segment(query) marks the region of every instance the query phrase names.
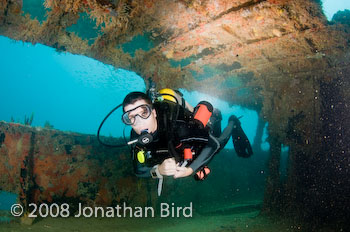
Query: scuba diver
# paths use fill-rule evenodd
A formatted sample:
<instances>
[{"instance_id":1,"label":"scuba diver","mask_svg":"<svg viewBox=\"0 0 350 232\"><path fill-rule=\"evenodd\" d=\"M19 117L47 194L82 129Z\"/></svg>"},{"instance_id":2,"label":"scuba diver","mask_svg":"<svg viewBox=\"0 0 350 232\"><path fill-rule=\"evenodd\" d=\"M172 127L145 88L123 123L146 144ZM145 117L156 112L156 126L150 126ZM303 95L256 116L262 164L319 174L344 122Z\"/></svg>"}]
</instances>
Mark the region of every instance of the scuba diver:
<instances>
[{"instance_id":1,"label":"scuba diver","mask_svg":"<svg viewBox=\"0 0 350 232\"><path fill-rule=\"evenodd\" d=\"M123 111L122 120L125 124L132 127L129 145L131 144L134 170L137 177L150 177L159 179L158 188L158 195L160 196L162 188L163 176L172 176L175 178L180 178L189 176L193 174L196 180L205 180L210 171L207 165L215 155L221 151L231 136L235 150L240 157L250 157L253 153L251 146L247 137L241 127L239 119L233 115L229 118L227 127L221 132L221 112L213 107L209 102L202 101L194 108L183 99L182 94L178 91L170 89L163 89L157 92L154 86L148 90L147 94L140 92L131 92L125 98L122 104Z\"/></svg>"}]
</instances>

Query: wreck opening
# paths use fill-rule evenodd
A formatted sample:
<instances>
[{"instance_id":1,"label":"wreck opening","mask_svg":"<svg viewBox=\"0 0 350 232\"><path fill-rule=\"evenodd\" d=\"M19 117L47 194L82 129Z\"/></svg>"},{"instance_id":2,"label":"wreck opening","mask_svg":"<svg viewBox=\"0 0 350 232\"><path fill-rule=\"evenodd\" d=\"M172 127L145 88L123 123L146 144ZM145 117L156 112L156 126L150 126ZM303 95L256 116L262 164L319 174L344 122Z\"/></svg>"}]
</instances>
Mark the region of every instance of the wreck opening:
<instances>
[{"instance_id":1,"label":"wreck opening","mask_svg":"<svg viewBox=\"0 0 350 232\"><path fill-rule=\"evenodd\" d=\"M2 121L24 123L23 118L26 115L34 114L34 119L30 125L43 127L51 125L55 129L91 134L95 134L100 122L109 109L120 103L127 93L133 91L145 91L144 81L135 73L115 68L109 65L105 65L91 58L65 53L58 53L52 48L38 44L34 46L27 43L17 43L1 36L1 50L9 55L0 57L3 66L2 73L1 98L9 100L3 102ZM114 130L107 133L115 134L122 123L113 126ZM20 63L21 68L17 68ZM121 135L118 131L117 136Z\"/></svg>"}]
</instances>

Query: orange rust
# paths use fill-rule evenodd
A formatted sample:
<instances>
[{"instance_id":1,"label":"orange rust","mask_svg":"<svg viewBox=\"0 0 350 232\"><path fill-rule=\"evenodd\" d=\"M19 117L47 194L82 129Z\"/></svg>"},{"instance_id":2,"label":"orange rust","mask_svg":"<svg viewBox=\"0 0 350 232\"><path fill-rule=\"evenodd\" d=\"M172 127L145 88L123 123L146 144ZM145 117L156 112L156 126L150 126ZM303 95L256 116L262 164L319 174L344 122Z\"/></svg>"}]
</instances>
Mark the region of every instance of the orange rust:
<instances>
[{"instance_id":1,"label":"orange rust","mask_svg":"<svg viewBox=\"0 0 350 232\"><path fill-rule=\"evenodd\" d=\"M1 180L6 184L1 187L7 191L18 193L22 201L49 202L64 197L79 198L81 202L90 201L96 199L86 199L85 193L91 191L96 191L100 197L96 197L97 201L104 205L111 204L113 199L117 199L119 195L131 192L134 185L127 182L135 180L131 178L121 183L120 192L110 190L115 187L115 180L123 177L125 170L129 169L132 176L132 167L129 161L126 157L127 150L120 152L121 158L116 154L116 150L107 150L103 147L96 147L96 138L89 136L67 134L57 131L53 132L49 131L34 131L30 128L16 125L15 127L0 122L0 128L6 126L10 126L12 130L6 130L5 138L0 149L0 166ZM20 178L20 174L21 168L25 169L28 168L23 162L31 150L34 149L33 165L33 179ZM37 188L32 190L31 199L26 199L27 196L25 191L20 191L20 185L24 186L31 185L31 180ZM105 156L108 157L115 156L115 159L94 159L89 155L93 150L97 157ZM62 143L70 144L73 148L70 154L67 155ZM83 144L76 144L72 145L71 141L83 140ZM113 175L107 178L102 176L107 172ZM91 144L82 145L87 141L91 141ZM116 169L117 166L126 167ZM33 144L31 144L33 138L34 138ZM32 133L36 134L32 137ZM76 140L73 136L77 136Z\"/></svg>"},{"instance_id":2,"label":"orange rust","mask_svg":"<svg viewBox=\"0 0 350 232\"><path fill-rule=\"evenodd\" d=\"M144 0L144 5L148 8L152 8L154 4L154 1L152 0Z\"/></svg>"}]
</instances>

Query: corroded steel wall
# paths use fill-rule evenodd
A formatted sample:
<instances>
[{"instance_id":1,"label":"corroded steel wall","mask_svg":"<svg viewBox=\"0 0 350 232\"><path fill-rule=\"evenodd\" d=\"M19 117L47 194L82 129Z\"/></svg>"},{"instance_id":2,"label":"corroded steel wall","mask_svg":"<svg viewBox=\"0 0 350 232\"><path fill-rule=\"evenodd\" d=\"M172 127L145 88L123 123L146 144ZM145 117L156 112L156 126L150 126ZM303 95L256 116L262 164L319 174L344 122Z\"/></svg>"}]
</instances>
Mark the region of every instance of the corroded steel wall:
<instances>
[{"instance_id":1,"label":"corroded steel wall","mask_svg":"<svg viewBox=\"0 0 350 232\"><path fill-rule=\"evenodd\" d=\"M95 136L63 132L55 130L36 128L19 124L0 122L0 189L6 191L19 194L19 200L24 206L31 202L45 202L52 203L65 202L69 203L80 202L89 205L114 205L122 203L140 205L152 204L152 198L156 190L147 193L146 189L152 189L152 185L148 187L150 179L138 179L134 177L129 150L125 148L121 149L107 148L100 145Z\"/></svg>"}]
</instances>

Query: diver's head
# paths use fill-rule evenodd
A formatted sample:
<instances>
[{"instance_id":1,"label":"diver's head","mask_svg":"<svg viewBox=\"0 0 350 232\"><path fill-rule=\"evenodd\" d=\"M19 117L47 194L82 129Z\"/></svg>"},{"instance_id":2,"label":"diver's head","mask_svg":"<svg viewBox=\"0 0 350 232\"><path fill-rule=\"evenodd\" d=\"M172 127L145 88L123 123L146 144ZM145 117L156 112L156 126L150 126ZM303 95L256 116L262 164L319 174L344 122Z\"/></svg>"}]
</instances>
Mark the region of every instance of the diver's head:
<instances>
[{"instance_id":1,"label":"diver's head","mask_svg":"<svg viewBox=\"0 0 350 232\"><path fill-rule=\"evenodd\" d=\"M141 92L130 92L125 98L123 102L123 111L124 113L122 117L123 122L128 125L131 125L133 129L137 134L141 134L141 132L146 130L150 133L156 132L157 128L157 123L156 116L157 118L156 112L152 105L150 98L145 94Z\"/></svg>"}]
</instances>

